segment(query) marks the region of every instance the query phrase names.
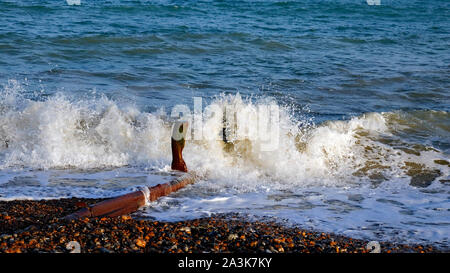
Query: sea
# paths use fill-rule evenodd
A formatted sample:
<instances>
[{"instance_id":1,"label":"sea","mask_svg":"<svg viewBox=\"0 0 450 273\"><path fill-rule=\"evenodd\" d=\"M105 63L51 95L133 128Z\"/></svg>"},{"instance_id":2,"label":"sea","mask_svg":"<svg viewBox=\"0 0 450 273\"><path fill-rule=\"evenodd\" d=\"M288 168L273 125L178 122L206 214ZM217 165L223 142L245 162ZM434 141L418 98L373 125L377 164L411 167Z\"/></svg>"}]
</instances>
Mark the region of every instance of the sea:
<instances>
[{"instance_id":1,"label":"sea","mask_svg":"<svg viewBox=\"0 0 450 273\"><path fill-rule=\"evenodd\" d=\"M218 213L237 213L253 219L271 219L284 224L363 239L399 243L423 243L450 249L450 2L446 0L307 0L299 1L255 0L188 0L180 1L158 0L0 0L0 200L35 200L77 197L90 198L107 198L169 181L180 174L171 171L171 135L174 121L189 121L189 127L183 153L188 169L201 177L199 181L140 210L140 218L162 221L174 221L205 217Z\"/></svg>"}]
</instances>

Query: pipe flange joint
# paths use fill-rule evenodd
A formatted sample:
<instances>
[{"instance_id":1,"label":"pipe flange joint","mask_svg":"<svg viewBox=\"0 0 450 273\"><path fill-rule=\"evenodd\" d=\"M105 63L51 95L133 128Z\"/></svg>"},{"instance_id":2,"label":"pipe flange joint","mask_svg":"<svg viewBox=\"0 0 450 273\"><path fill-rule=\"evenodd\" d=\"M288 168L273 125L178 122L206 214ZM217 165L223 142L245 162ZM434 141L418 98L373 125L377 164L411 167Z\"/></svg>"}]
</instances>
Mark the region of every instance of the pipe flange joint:
<instances>
[{"instance_id":1,"label":"pipe flange joint","mask_svg":"<svg viewBox=\"0 0 450 273\"><path fill-rule=\"evenodd\" d=\"M149 206L151 201L150 198L150 189L148 187L144 186L140 186L139 189L139 190L143 193L145 202L144 206Z\"/></svg>"}]
</instances>

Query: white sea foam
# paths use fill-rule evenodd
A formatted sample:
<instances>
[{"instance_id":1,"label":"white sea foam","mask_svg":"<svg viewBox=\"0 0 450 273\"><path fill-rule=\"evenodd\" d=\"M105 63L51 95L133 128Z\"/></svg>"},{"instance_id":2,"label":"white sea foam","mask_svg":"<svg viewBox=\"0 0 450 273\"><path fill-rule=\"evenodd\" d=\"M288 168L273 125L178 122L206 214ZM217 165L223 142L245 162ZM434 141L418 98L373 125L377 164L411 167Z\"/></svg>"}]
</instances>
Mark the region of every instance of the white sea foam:
<instances>
[{"instance_id":1,"label":"white sea foam","mask_svg":"<svg viewBox=\"0 0 450 273\"><path fill-rule=\"evenodd\" d=\"M70 5L81 5L81 0L66 0L67 4Z\"/></svg>"},{"instance_id":2,"label":"white sea foam","mask_svg":"<svg viewBox=\"0 0 450 273\"><path fill-rule=\"evenodd\" d=\"M449 219L448 186L439 180L449 180L448 154L425 143L411 143L404 135L420 126L429 132L433 127L418 124L413 118L406 120L403 112L371 113L345 120L315 124L310 120L293 115L289 108L279 105L279 148L269 152L262 149L262 139L240 139L227 144L220 140L188 139L184 154L188 168L203 175L203 180L171 197L162 198L146 211L147 215L168 220L190 218L218 212L240 211L258 215L272 215L315 228L358 236L365 234L382 239L394 237L448 242ZM73 196L84 197L105 197L127 192L141 185L152 185L170 179L170 149L171 123L162 113L146 113L132 106L125 106L104 97L95 99L75 99L59 94L40 101L25 99L19 84L11 82L0 94L0 200L57 198ZM267 99L245 100L238 95L216 97L211 104L239 112L256 112L259 106L268 103ZM223 129L223 117L204 115L203 133L220 135ZM448 136L448 128L441 126L437 134L442 139ZM427 114L428 118L448 118L448 113ZM250 118L246 122L253 124L258 121ZM411 185L413 178L418 183Z\"/></svg>"},{"instance_id":3,"label":"white sea foam","mask_svg":"<svg viewBox=\"0 0 450 273\"><path fill-rule=\"evenodd\" d=\"M239 187L252 187L265 182L294 185L349 183L355 181L354 172L372 162L376 162L376 166L365 171L374 169L387 175L401 175L404 162L409 161L431 168L440 168L433 165L433 159L445 159L445 154L433 149L424 149L419 156L396 148L401 144L389 145L383 139L394 139L387 118L393 114L371 113L345 121L332 121L317 125L295 119L286 108L280 107L279 115L279 144L276 150L268 152L261 148L262 140L249 138L237 140L228 145L217 139L189 140L184 153L190 169L204 174L209 178L227 183L231 180L240 181ZM141 112L132 106L120 107L117 103L106 98L73 101L60 94L43 101L26 100L7 89L0 102L1 115L0 120L0 168L18 167L51 169L58 168L86 169L135 165L163 168L169 164L171 123L160 115ZM255 112L262 102L252 102L237 96L222 96L211 103L223 108L231 106L235 112ZM219 136L224 128L222 116L206 117L203 123L203 132ZM258 120L248 119L246 123L257 124ZM443 168L440 172L445 173L448 168Z\"/></svg>"}]
</instances>

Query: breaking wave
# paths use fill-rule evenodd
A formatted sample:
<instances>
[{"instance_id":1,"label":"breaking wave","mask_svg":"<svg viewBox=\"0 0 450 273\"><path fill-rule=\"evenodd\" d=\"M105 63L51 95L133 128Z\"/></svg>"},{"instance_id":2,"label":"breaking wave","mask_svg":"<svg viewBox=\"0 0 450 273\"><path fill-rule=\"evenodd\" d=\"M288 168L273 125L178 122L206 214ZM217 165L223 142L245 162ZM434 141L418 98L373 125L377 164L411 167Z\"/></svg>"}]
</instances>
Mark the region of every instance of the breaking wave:
<instances>
[{"instance_id":1,"label":"breaking wave","mask_svg":"<svg viewBox=\"0 0 450 273\"><path fill-rule=\"evenodd\" d=\"M448 147L450 130L448 112L428 111L369 113L346 120L332 121L315 124L312 119L295 112L287 106L277 105L279 110L279 136L277 149L270 151L262 150L260 140L247 138L226 142L219 140L189 140L184 153L189 168L214 181L211 187L234 187L244 191L267 185L282 189L294 186L315 185L347 185L367 181L374 184L393 179L406 179L416 186L426 186L438 179L449 179ZM65 169L85 169L130 166L146 166L163 169L170 165L170 140L172 121L162 111L155 113L145 113L132 106L124 106L105 97L90 99L75 99L59 94L40 100L30 100L21 95L20 86L12 83L4 88L0 96L0 168ZM256 112L261 105L275 102L264 99L247 99L237 95L221 95L209 104L239 112ZM203 115L203 132L221 135L224 129L223 117ZM248 118L245 125L251 126L259 121Z\"/></svg>"}]
</instances>

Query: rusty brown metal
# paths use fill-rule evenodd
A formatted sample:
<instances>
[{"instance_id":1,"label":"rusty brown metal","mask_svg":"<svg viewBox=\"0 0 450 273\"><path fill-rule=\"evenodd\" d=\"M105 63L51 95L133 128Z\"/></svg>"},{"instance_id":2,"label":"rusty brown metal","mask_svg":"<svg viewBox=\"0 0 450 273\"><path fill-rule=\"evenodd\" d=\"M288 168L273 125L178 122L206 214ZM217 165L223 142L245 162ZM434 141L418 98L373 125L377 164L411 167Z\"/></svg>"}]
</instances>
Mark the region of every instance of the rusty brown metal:
<instances>
[{"instance_id":1,"label":"rusty brown metal","mask_svg":"<svg viewBox=\"0 0 450 273\"><path fill-rule=\"evenodd\" d=\"M153 202L154 201L158 199L159 197L167 195L180 189L190 184L194 184L197 179L197 175L189 173L182 176L167 183L157 185L149 188L150 193L149 197L149 201Z\"/></svg>"},{"instance_id":2,"label":"rusty brown metal","mask_svg":"<svg viewBox=\"0 0 450 273\"><path fill-rule=\"evenodd\" d=\"M163 196L167 195L195 182L197 178L196 174L188 173L186 165L182 157L182 151L184 147L187 127L187 123L182 123L180 122L175 124L171 140L172 142L172 154L173 158L172 163L172 169L184 172L187 174L185 174L169 182L154 186L106 200L90 206L85 207L72 214L65 217L67 220L89 217L113 217L128 214L136 211L149 202L152 202Z\"/></svg>"},{"instance_id":3,"label":"rusty brown metal","mask_svg":"<svg viewBox=\"0 0 450 273\"><path fill-rule=\"evenodd\" d=\"M184 172L188 172L187 167L183 159L182 154L185 144L185 140L188 126L188 122L176 122L174 126L171 139L172 159L172 163L171 166L172 170L176 170Z\"/></svg>"}]
</instances>

